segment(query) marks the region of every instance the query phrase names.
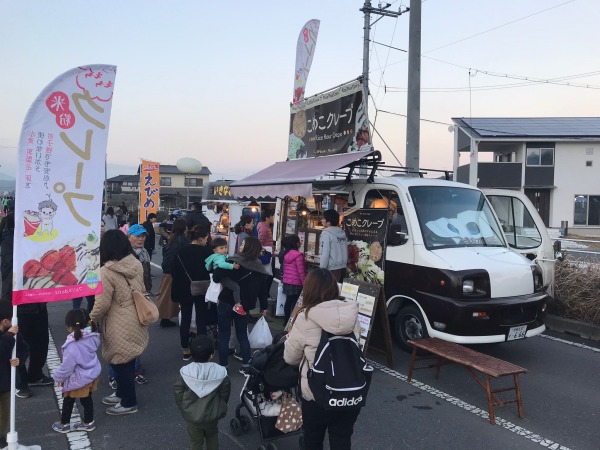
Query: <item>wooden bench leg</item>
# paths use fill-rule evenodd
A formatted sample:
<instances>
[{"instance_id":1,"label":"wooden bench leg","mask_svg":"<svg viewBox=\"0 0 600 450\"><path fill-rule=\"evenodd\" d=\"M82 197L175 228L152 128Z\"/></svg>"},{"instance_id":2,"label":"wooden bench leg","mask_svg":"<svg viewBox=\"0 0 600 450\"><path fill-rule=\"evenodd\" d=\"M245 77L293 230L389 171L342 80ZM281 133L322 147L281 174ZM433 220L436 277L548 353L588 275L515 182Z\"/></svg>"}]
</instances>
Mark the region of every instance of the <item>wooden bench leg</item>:
<instances>
[{"instance_id":1,"label":"wooden bench leg","mask_svg":"<svg viewBox=\"0 0 600 450\"><path fill-rule=\"evenodd\" d=\"M413 346L413 348L410 359L409 364L409 369L407 377L407 382L409 382L410 383L412 379L412 375L416 358L417 347Z\"/></svg>"},{"instance_id":2,"label":"wooden bench leg","mask_svg":"<svg viewBox=\"0 0 600 450\"><path fill-rule=\"evenodd\" d=\"M516 391L516 398L518 409L518 414L520 418L524 418L524 413L522 403L520 388L518 376L518 374L513 374Z\"/></svg>"},{"instance_id":3,"label":"wooden bench leg","mask_svg":"<svg viewBox=\"0 0 600 450\"><path fill-rule=\"evenodd\" d=\"M490 382L490 378L487 374L485 378L485 379L487 398L489 414L489 418L490 424L495 424L494 404L493 402L491 386Z\"/></svg>"}]
</instances>

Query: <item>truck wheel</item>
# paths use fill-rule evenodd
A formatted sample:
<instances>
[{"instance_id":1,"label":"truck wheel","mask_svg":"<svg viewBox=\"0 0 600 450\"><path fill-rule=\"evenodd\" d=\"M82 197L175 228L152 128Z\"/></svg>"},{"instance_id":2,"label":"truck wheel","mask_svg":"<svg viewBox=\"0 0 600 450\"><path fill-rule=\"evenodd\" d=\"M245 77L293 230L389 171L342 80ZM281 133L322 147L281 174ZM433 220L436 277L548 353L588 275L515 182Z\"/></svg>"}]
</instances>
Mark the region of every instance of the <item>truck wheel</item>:
<instances>
[{"instance_id":1,"label":"truck wheel","mask_svg":"<svg viewBox=\"0 0 600 450\"><path fill-rule=\"evenodd\" d=\"M405 351L410 353L412 350L412 346L407 342L410 340L417 340L429 337L428 336L424 320L420 311L415 305L410 305L401 309L397 314L395 320L395 332L399 347Z\"/></svg>"}]
</instances>

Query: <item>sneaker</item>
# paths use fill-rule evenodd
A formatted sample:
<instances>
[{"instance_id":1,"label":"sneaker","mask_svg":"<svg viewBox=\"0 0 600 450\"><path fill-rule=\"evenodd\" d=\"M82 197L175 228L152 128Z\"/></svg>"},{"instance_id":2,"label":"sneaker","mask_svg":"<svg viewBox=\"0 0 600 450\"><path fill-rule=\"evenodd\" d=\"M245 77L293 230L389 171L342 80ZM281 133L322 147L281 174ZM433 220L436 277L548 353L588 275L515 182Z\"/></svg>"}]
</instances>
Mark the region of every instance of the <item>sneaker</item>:
<instances>
[{"instance_id":1,"label":"sneaker","mask_svg":"<svg viewBox=\"0 0 600 450\"><path fill-rule=\"evenodd\" d=\"M31 386L43 386L52 385L54 384L54 380L50 377L44 375L39 379L35 381L30 381L28 384Z\"/></svg>"},{"instance_id":2,"label":"sneaker","mask_svg":"<svg viewBox=\"0 0 600 450\"><path fill-rule=\"evenodd\" d=\"M117 388L117 383L115 378L114 377L110 377L108 383L111 388L111 389L116 390Z\"/></svg>"},{"instance_id":3,"label":"sneaker","mask_svg":"<svg viewBox=\"0 0 600 450\"><path fill-rule=\"evenodd\" d=\"M128 407L124 407L119 403L114 406L111 407L106 410L106 413L110 415L121 415L137 413L138 411L138 407L136 406Z\"/></svg>"},{"instance_id":4,"label":"sneaker","mask_svg":"<svg viewBox=\"0 0 600 450\"><path fill-rule=\"evenodd\" d=\"M120 404L121 400L122 399L115 394L117 393L113 393L109 395L102 398L102 403L106 405L115 405Z\"/></svg>"},{"instance_id":5,"label":"sneaker","mask_svg":"<svg viewBox=\"0 0 600 450\"><path fill-rule=\"evenodd\" d=\"M235 304L233 308L233 311L238 314L243 316L247 314L242 305L240 304Z\"/></svg>"},{"instance_id":6,"label":"sneaker","mask_svg":"<svg viewBox=\"0 0 600 450\"><path fill-rule=\"evenodd\" d=\"M160 326L161 328L165 328L174 327L178 325L174 322L170 320L166 319L162 319L160 322Z\"/></svg>"},{"instance_id":7,"label":"sneaker","mask_svg":"<svg viewBox=\"0 0 600 450\"><path fill-rule=\"evenodd\" d=\"M135 380L137 384L142 385L147 384L148 382L148 381L143 375L139 374L140 375L136 375Z\"/></svg>"},{"instance_id":8,"label":"sneaker","mask_svg":"<svg viewBox=\"0 0 600 450\"><path fill-rule=\"evenodd\" d=\"M232 354L234 358L240 361L243 361L243 359L240 353L235 352Z\"/></svg>"},{"instance_id":9,"label":"sneaker","mask_svg":"<svg viewBox=\"0 0 600 450\"><path fill-rule=\"evenodd\" d=\"M20 398L28 398L32 396L32 394L29 388L28 387L26 388L17 389L16 392L16 396Z\"/></svg>"},{"instance_id":10,"label":"sneaker","mask_svg":"<svg viewBox=\"0 0 600 450\"><path fill-rule=\"evenodd\" d=\"M183 361L187 361L191 360L191 353L189 349L187 350L183 350Z\"/></svg>"},{"instance_id":11,"label":"sneaker","mask_svg":"<svg viewBox=\"0 0 600 450\"><path fill-rule=\"evenodd\" d=\"M94 420L88 424L86 424L82 422L75 423L73 426L73 431L81 431L90 432L96 429Z\"/></svg>"},{"instance_id":12,"label":"sneaker","mask_svg":"<svg viewBox=\"0 0 600 450\"><path fill-rule=\"evenodd\" d=\"M57 432L62 433L69 433L71 430L72 432L70 424L63 425L61 422L56 422L52 424L52 429Z\"/></svg>"}]
</instances>

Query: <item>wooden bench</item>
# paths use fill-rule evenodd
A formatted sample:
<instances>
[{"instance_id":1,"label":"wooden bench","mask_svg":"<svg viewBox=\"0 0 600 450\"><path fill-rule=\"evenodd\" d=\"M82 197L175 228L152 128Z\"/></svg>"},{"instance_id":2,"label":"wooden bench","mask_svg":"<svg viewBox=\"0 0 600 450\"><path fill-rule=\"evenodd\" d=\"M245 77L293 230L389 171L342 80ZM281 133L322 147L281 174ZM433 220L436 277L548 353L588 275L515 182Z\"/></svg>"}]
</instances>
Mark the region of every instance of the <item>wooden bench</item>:
<instances>
[{"instance_id":1,"label":"wooden bench","mask_svg":"<svg viewBox=\"0 0 600 450\"><path fill-rule=\"evenodd\" d=\"M456 363L464 366L479 385L486 391L490 423L495 425L494 407L510 403L517 403L519 417L524 418L518 375L522 373L527 373L526 369L491 356L483 354L455 343L449 342L436 338L427 338L427 339L407 341L414 347L410 359L407 381L411 382L413 370L436 367L435 379L439 379L440 367L447 364ZM493 390L491 386L490 377L498 378L513 375L513 385ZM515 391L515 400L502 401L495 395L499 392ZM436 359L436 363L427 366L415 367L416 360ZM416 356L419 348L436 356ZM476 372L482 373L485 377L483 381Z\"/></svg>"}]
</instances>

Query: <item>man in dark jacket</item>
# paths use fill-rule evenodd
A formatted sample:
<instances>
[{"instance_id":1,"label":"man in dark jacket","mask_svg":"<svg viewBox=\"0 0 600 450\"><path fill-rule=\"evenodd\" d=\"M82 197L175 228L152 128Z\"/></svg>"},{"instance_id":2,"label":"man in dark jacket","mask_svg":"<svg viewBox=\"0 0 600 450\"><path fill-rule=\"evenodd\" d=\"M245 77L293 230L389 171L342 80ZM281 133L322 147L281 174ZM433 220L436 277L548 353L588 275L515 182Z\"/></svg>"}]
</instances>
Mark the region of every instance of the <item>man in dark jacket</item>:
<instances>
[{"instance_id":1,"label":"man in dark jacket","mask_svg":"<svg viewBox=\"0 0 600 450\"><path fill-rule=\"evenodd\" d=\"M155 247L156 241L156 234L154 229L154 225L157 219L156 213L151 213L147 215L147 220L142 223L143 227L147 230L147 236L144 242L144 247L148 253L151 259Z\"/></svg>"},{"instance_id":2,"label":"man in dark jacket","mask_svg":"<svg viewBox=\"0 0 600 450\"><path fill-rule=\"evenodd\" d=\"M202 225L207 226L210 230L211 224L209 219L202 213L201 208L201 202L193 202L192 205L192 210L187 213L184 218L186 221L187 227L190 231L195 225Z\"/></svg>"}]
</instances>

